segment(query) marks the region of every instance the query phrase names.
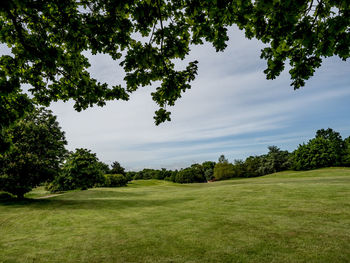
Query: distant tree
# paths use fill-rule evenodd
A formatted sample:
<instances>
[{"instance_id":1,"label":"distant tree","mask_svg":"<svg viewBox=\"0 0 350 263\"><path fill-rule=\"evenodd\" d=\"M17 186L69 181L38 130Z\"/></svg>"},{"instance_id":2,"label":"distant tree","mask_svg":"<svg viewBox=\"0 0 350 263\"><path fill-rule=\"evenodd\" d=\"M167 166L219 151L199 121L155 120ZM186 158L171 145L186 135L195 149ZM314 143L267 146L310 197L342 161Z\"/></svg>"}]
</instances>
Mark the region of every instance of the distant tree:
<instances>
[{"instance_id":1,"label":"distant tree","mask_svg":"<svg viewBox=\"0 0 350 263\"><path fill-rule=\"evenodd\" d=\"M19 121L10 128L6 130L7 134L11 136L13 144L9 151L2 155L0 153L0 189L11 193L15 195L19 198L23 198L24 194L45 181L51 180L58 175L62 163L67 152L65 145L67 144L64 133L59 126L56 118L49 109L40 108L34 110L23 119Z\"/></svg>"},{"instance_id":2,"label":"distant tree","mask_svg":"<svg viewBox=\"0 0 350 263\"><path fill-rule=\"evenodd\" d=\"M110 173L115 174L120 174L124 175L126 174L125 172L125 168L122 167L119 162L116 161L112 163Z\"/></svg>"},{"instance_id":3,"label":"distant tree","mask_svg":"<svg viewBox=\"0 0 350 263\"><path fill-rule=\"evenodd\" d=\"M163 168L159 171L158 176L158 178L156 179L163 180L167 177L170 177L171 175L171 171L164 168Z\"/></svg>"},{"instance_id":4,"label":"distant tree","mask_svg":"<svg viewBox=\"0 0 350 263\"><path fill-rule=\"evenodd\" d=\"M127 177L121 174L105 174L104 177L104 181L102 184L102 186L109 187L117 187L126 186L128 182L128 181Z\"/></svg>"},{"instance_id":5,"label":"distant tree","mask_svg":"<svg viewBox=\"0 0 350 263\"><path fill-rule=\"evenodd\" d=\"M344 140L345 152L344 150L343 161L343 165L349 167L350 165L350 136L348 137Z\"/></svg>"},{"instance_id":6,"label":"distant tree","mask_svg":"<svg viewBox=\"0 0 350 263\"><path fill-rule=\"evenodd\" d=\"M176 175L175 178L175 182L178 183L189 183L202 182L206 182L206 179L202 173L200 169L198 169L198 166L192 166L179 171Z\"/></svg>"},{"instance_id":7,"label":"distant tree","mask_svg":"<svg viewBox=\"0 0 350 263\"><path fill-rule=\"evenodd\" d=\"M101 171L103 171L104 174L108 174L112 173L109 171L111 171L108 164L107 164L103 162L99 162Z\"/></svg>"},{"instance_id":8,"label":"distant tree","mask_svg":"<svg viewBox=\"0 0 350 263\"><path fill-rule=\"evenodd\" d=\"M235 159L233 163L234 177L247 177L245 176L246 170L246 166L244 161L240 159Z\"/></svg>"},{"instance_id":9,"label":"distant tree","mask_svg":"<svg viewBox=\"0 0 350 263\"><path fill-rule=\"evenodd\" d=\"M293 168L296 170L304 170L320 168L324 167L337 166L341 166L344 161L344 156L346 151L344 142L338 132L336 132L329 128L326 130L322 129L317 131L315 138L312 139L306 144L299 145L298 149L294 150L293 163Z\"/></svg>"},{"instance_id":10,"label":"distant tree","mask_svg":"<svg viewBox=\"0 0 350 263\"><path fill-rule=\"evenodd\" d=\"M234 177L235 173L234 172L234 168L233 164L229 163L227 162L229 161L224 162L220 162L220 159L218 163L217 162L214 168L214 178L217 180L223 180L228 179Z\"/></svg>"},{"instance_id":11,"label":"distant tree","mask_svg":"<svg viewBox=\"0 0 350 263\"><path fill-rule=\"evenodd\" d=\"M226 159L224 155L222 155L218 158L218 162L221 163L228 163L228 159Z\"/></svg>"},{"instance_id":12,"label":"distant tree","mask_svg":"<svg viewBox=\"0 0 350 263\"><path fill-rule=\"evenodd\" d=\"M290 154L288 151L284 151L280 150L277 146L269 146L268 149L269 151L266 157L266 161L268 166L270 166L269 169L269 173L273 173L285 170L290 169L291 164L290 163Z\"/></svg>"},{"instance_id":13,"label":"distant tree","mask_svg":"<svg viewBox=\"0 0 350 263\"><path fill-rule=\"evenodd\" d=\"M268 173L264 168L262 165L263 162L266 157L267 156L261 155L263 156L249 156L245 161L245 177L254 177L261 176Z\"/></svg>"},{"instance_id":14,"label":"distant tree","mask_svg":"<svg viewBox=\"0 0 350 263\"><path fill-rule=\"evenodd\" d=\"M207 180L208 181L212 180L214 177L214 168L216 163L212 161L207 161L202 163L202 167L204 175Z\"/></svg>"},{"instance_id":15,"label":"distant tree","mask_svg":"<svg viewBox=\"0 0 350 263\"><path fill-rule=\"evenodd\" d=\"M66 160L62 168L62 171L59 176L55 178L47 188L51 191L62 191L67 190L80 189L84 190L95 186L99 184L103 184L104 180L104 172L101 168L101 164L95 154L89 150L85 149L76 149L76 151L70 154Z\"/></svg>"},{"instance_id":16,"label":"distant tree","mask_svg":"<svg viewBox=\"0 0 350 263\"><path fill-rule=\"evenodd\" d=\"M132 171L128 171L127 173L126 171L126 176L128 180L129 181L134 180L135 175L137 175L137 172Z\"/></svg>"}]
</instances>

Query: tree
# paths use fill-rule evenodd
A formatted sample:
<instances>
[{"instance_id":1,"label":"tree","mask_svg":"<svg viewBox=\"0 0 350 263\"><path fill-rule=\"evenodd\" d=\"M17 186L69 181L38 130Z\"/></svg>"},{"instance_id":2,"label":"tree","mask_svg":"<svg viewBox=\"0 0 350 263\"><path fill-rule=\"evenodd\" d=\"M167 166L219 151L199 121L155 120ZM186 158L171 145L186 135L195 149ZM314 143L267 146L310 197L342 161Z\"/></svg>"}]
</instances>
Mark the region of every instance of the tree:
<instances>
[{"instance_id":1,"label":"tree","mask_svg":"<svg viewBox=\"0 0 350 263\"><path fill-rule=\"evenodd\" d=\"M345 139L344 138L344 142L345 150L343 160L343 165L349 167L350 165L350 136Z\"/></svg>"},{"instance_id":2,"label":"tree","mask_svg":"<svg viewBox=\"0 0 350 263\"><path fill-rule=\"evenodd\" d=\"M214 170L214 178L217 180L221 180L228 179L234 177L234 169L233 164L226 162L220 162L220 161L215 165Z\"/></svg>"},{"instance_id":3,"label":"tree","mask_svg":"<svg viewBox=\"0 0 350 263\"><path fill-rule=\"evenodd\" d=\"M300 146L294 152L294 159L293 168L296 170L304 170L320 168L325 167L335 166L339 166L343 165L345 152L346 152L345 145L339 133L332 130L333 129L328 128L327 130L322 129L317 131L315 138L311 139L307 144L298 145Z\"/></svg>"},{"instance_id":4,"label":"tree","mask_svg":"<svg viewBox=\"0 0 350 263\"><path fill-rule=\"evenodd\" d=\"M105 179L104 182L102 184L103 186L108 187L117 187L126 186L128 182L129 181L127 177L121 174L106 174L104 175Z\"/></svg>"},{"instance_id":5,"label":"tree","mask_svg":"<svg viewBox=\"0 0 350 263\"><path fill-rule=\"evenodd\" d=\"M266 161L268 166L270 166L269 170L271 170L267 173L273 173L289 169L291 164L290 163L290 155L288 151L284 151L280 150L277 146L268 146L269 151L266 157Z\"/></svg>"},{"instance_id":6,"label":"tree","mask_svg":"<svg viewBox=\"0 0 350 263\"><path fill-rule=\"evenodd\" d=\"M11 49L12 55L3 55L0 59L0 85L2 89L0 108L0 116L5 116L0 125L1 130L20 117L34 101L43 105L49 105L51 101L71 99L75 101L75 109L79 111L93 105L103 106L106 101L115 99L128 100L130 94L140 87L156 83L158 86L151 96L159 107L154 116L156 124L170 119L170 112L166 110L167 105L173 106L178 98L189 88L197 73L197 60L191 61L185 68L177 69L174 62L178 59L185 59L190 51L190 45L199 45L206 41L211 43L217 51L223 51L229 38L227 32L233 24L245 31L246 38L257 38L267 46L262 50L261 57L267 60L266 74L268 79L274 79L284 70L285 62L289 60L292 85L295 89L303 86L321 64L323 58L335 55L346 61L350 54L349 9L349 1L342 0L338 1L324 0L315 2L311 0L297 1L223 1L135 0L117 1L112 0L48 1L22 0L24 1L3 1L0 6L0 43L6 43ZM124 86L120 84L113 86L99 82L91 76L87 70L90 66L85 52L89 50L92 54L103 53L118 61L126 73ZM21 84L29 84L33 100L26 96ZM2 138L5 146L6 138Z\"/></svg>"},{"instance_id":7,"label":"tree","mask_svg":"<svg viewBox=\"0 0 350 263\"><path fill-rule=\"evenodd\" d=\"M214 177L214 168L216 163L212 161L207 161L202 163L202 167L204 175L207 180L208 181L212 180Z\"/></svg>"},{"instance_id":8,"label":"tree","mask_svg":"<svg viewBox=\"0 0 350 263\"><path fill-rule=\"evenodd\" d=\"M206 182L206 178L204 176L195 164L194 166L193 166L183 169L176 173L175 180L176 183L189 183L202 182Z\"/></svg>"},{"instance_id":9,"label":"tree","mask_svg":"<svg viewBox=\"0 0 350 263\"><path fill-rule=\"evenodd\" d=\"M0 156L0 189L11 193L15 195L19 198L23 198L24 194L45 181L51 180L58 175L62 163L67 152L65 148L66 142L64 133L59 126L56 118L51 111L40 108L33 111L6 131L12 137L12 146L9 151Z\"/></svg>"},{"instance_id":10,"label":"tree","mask_svg":"<svg viewBox=\"0 0 350 263\"><path fill-rule=\"evenodd\" d=\"M228 159L226 159L224 155L221 155L218 159L218 163L228 163Z\"/></svg>"},{"instance_id":11,"label":"tree","mask_svg":"<svg viewBox=\"0 0 350 263\"><path fill-rule=\"evenodd\" d=\"M122 167L119 162L116 161L112 163L111 167L112 167L110 171L111 174L120 174L124 175L126 174L125 170L126 169Z\"/></svg>"},{"instance_id":12,"label":"tree","mask_svg":"<svg viewBox=\"0 0 350 263\"><path fill-rule=\"evenodd\" d=\"M48 187L48 191L49 190L53 192L58 191L63 191L67 190L80 189L84 190L95 186L99 184L103 184L105 179L102 167L100 162L96 156L97 155L89 150L80 148L73 152L67 157L66 161L63 166L60 175L55 178Z\"/></svg>"},{"instance_id":13,"label":"tree","mask_svg":"<svg viewBox=\"0 0 350 263\"><path fill-rule=\"evenodd\" d=\"M99 163L101 171L103 171L104 174L109 174L111 173L111 169L110 169L108 164L105 163L100 161Z\"/></svg>"}]
</instances>

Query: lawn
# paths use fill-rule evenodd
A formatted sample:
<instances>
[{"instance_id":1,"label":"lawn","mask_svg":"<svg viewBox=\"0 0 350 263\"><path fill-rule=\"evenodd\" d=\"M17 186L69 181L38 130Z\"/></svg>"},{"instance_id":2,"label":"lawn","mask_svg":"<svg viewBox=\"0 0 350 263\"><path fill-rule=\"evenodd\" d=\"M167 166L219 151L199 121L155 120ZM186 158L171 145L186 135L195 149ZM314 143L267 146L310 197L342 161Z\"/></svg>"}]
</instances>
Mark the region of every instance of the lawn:
<instances>
[{"instance_id":1,"label":"lawn","mask_svg":"<svg viewBox=\"0 0 350 263\"><path fill-rule=\"evenodd\" d=\"M38 199L48 194L40 187L27 196L31 198L24 201L0 201L0 262L251 262L350 262L350 168L329 168L305 172L284 172L257 178L232 180L210 183L182 185L157 180L135 181L123 188L99 188L82 191L68 192L58 196Z\"/></svg>"}]
</instances>

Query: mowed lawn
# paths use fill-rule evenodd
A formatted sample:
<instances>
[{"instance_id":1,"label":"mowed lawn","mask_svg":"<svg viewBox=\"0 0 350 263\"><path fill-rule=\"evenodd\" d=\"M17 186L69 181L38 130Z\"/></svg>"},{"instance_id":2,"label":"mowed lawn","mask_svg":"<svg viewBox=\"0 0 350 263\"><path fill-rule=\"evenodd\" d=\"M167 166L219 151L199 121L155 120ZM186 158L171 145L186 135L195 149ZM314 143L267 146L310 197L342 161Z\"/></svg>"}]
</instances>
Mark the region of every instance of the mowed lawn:
<instances>
[{"instance_id":1,"label":"mowed lawn","mask_svg":"<svg viewBox=\"0 0 350 263\"><path fill-rule=\"evenodd\" d=\"M42 199L37 199L41 195L47 194L39 188L28 196L36 199L22 201L0 201L0 262L350 262L350 168L330 168L305 172L284 172L257 178L233 180L211 183L180 185L164 181L151 180L147 181L134 181L126 188L99 188L82 191L67 192L61 195Z\"/></svg>"}]
</instances>

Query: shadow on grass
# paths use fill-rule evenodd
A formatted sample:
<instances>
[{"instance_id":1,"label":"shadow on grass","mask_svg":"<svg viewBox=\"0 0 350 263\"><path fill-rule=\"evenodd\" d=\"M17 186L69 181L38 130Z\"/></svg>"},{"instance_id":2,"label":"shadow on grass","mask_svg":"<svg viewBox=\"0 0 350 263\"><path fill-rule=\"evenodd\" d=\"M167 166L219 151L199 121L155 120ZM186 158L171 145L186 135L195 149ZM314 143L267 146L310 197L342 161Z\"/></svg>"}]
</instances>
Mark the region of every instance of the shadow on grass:
<instances>
[{"instance_id":1,"label":"shadow on grass","mask_svg":"<svg viewBox=\"0 0 350 263\"><path fill-rule=\"evenodd\" d=\"M188 198L154 199L135 198L135 196L139 196L139 194L129 193L123 193L121 196L119 192L111 191L98 191L94 190L95 194L83 196L82 195L74 196L67 196L64 198L32 199L26 198L28 199L19 200L14 198L5 200L0 200L0 206L5 206L13 208L24 208L49 210L58 209L65 209L72 210L77 209L90 210L108 210L132 208L161 207L167 207L194 200L192 198ZM126 198L130 196L130 200ZM97 194L96 192L102 192Z\"/></svg>"}]
</instances>

